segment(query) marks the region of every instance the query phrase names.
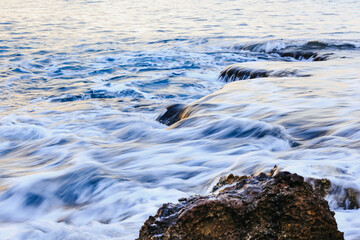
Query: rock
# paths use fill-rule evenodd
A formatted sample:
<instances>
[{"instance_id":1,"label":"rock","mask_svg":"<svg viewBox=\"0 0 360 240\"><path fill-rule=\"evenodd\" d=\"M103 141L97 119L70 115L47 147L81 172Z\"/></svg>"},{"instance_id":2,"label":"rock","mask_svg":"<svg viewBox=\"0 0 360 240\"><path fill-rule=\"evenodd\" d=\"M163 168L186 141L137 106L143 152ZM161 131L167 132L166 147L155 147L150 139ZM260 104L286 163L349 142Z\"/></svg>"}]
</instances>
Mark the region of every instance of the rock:
<instances>
[{"instance_id":1,"label":"rock","mask_svg":"<svg viewBox=\"0 0 360 240\"><path fill-rule=\"evenodd\" d=\"M360 192L353 188L343 188L339 186L334 185L331 189L328 195L332 195L337 203L339 207L346 209L359 209L360 207Z\"/></svg>"},{"instance_id":2,"label":"rock","mask_svg":"<svg viewBox=\"0 0 360 240\"><path fill-rule=\"evenodd\" d=\"M233 64L221 71L219 78L221 80L225 82L231 82L241 80L252 79L256 78L277 77L292 77L290 76L299 77L305 77L310 75L299 75L296 70L291 71L287 70L273 70L257 69L247 68L243 66L240 65L242 64Z\"/></svg>"},{"instance_id":3,"label":"rock","mask_svg":"<svg viewBox=\"0 0 360 240\"><path fill-rule=\"evenodd\" d=\"M278 54L282 57L290 57L299 60L303 60L322 61L326 61L329 57L331 55L330 53L324 54L319 54L315 52L307 51L280 51L276 53Z\"/></svg>"},{"instance_id":4,"label":"rock","mask_svg":"<svg viewBox=\"0 0 360 240\"><path fill-rule=\"evenodd\" d=\"M166 111L157 118L156 121L169 126L170 125L181 120L183 117L184 111L185 113L186 105L184 104L173 104L166 107Z\"/></svg>"},{"instance_id":5,"label":"rock","mask_svg":"<svg viewBox=\"0 0 360 240\"><path fill-rule=\"evenodd\" d=\"M346 209L358 209L360 208L359 203L359 192L352 188L346 188L345 190L345 194L344 205Z\"/></svg>"},{"instance_id":6,"label":"rock","mask_svg":"<svg viewBox=\"0 0 360 240\"><path fill-rule=\"evenodd\" d=\"M277 44L275 43L273 48L269 47L273 44L269 42L252 43L243 45L243 44L234 45L234 49L245 51L265 53L279 56L283 58L291 58L302 61L302 60L315 61L324 61L328 60L333 53L320 53L312 51L312 50L337 49L351 49L356 46L349 44L336 45L338 44L331 44L315 41L311 41L301 46L297 46L292 44L286 44L287 46L279 49Z\"/></svg>"},{"instance_id":7,"label":"rock","mask_svg":"<svg viewBox=\"0 0 360 240\"><path fill-rule=\"evenodd\" d=\"M271 70L259 69L244 68L237 64L235 64L228 67L221 71L219 78L220 79L226 82L232 82L232 81L249 79L260 78L268 77L270 76L272 72Z\"/></svg>"},{"instance_id":8,"label":"rock","mask_svg":"<svg viewBox=\"0 0 360 240\"><path fill-rule=\"evenodd\" d=\"M339 207L346 209L359 209L360 207L360 192L353 188L344 188L335 184L332 184L330 180L325 178L319 179L311 178L307 178L307 182L313 186L314 190L318 193L323 197L327 196L328 195L332 197L336 202Z\"/></svg>"},{"instance_id":9,"label":"rock","mask_svg":"<svg viewBox=\"0 0 360 240\"><path fill-rule=\"evenodd\" d=\"M175 204L167 203L160 208L154 217L150 216L140 230L139 240L198 239L224 239L228 240L235 239L307 239L343 239L343 233L338 231L333 212L329 208L328 203L317 193L312 189L311 185L305 182L301 176L287 172L279 172L275 175L262 173L256 176L237 176L231 175L221 179L217 185L218 193L205 196L194 196L187 198L179 199L179 203ZM223 184L233 184L227 186Z\"/></svg>"},{"instance_id":10,"label":"rock","mask_svg":"<svg viewBox=\"0 0 360 240\"><path fill-rule=\"evenodd\" d=\"M156 120L157 121L161 123L169 126L183 119L188 117L194 113L200 111L204 109L210 108L216 106L213 104L209 104L193 103L189 105L183 104L173 104L166 107L166 111L158 116Z\"/></svg>"},{"instance_id":11,"label":"rock","mask_svg":"<svg viewBox=\"0 0 360 240\"><path fill-rule=\"evenodd\" d=\"M312 185L315 191L320 194L320 196L324 197L330 192L331 186L331 182L329 179L323 178L321 179L309 178L308 177L307 182Z\"/></svg>"},{"instance_id":12,"label":"rock","mask_svg":"<svg viewBox=\"0 0 360 240\"><path fill-rule=\"evenodd\" d=\"M235 182L239 182L244 179L248 179L250 177L246 176L235 176L232 174L231 174L226 177L221 177L218 182L213 188L212 192L214 193L215 192L219 189L227 185L230 185L234 183Z\"/></svg>"}]
</instances>

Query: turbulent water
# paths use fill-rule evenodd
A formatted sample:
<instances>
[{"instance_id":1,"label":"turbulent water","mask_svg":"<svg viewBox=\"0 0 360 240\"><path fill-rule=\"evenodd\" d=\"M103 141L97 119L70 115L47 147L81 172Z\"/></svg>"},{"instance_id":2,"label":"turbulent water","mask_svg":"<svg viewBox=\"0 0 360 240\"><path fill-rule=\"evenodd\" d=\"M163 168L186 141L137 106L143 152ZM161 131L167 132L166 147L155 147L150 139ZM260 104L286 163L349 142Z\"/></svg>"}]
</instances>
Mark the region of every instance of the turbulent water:
<instances>
[{"instance_id":1,"label":"turbulent water","mask_svg":"<svg viewBox=\"0 0 360 240\"><path fill-rule=\"evenodd\" d=\"M143 222L165 202L175 202L180 197L208 193L220 176L228 174L252 174L269 170L276 164L280 169L298 173L307 178L327 178L334 184L327 200L346 239L360 239L360 215L358 194L360 185L360 1L333 1L329 0L279 1L114 1L53 0L25 1L0 1L0 239L135 239ZM190 111L169 127L156 120L170 104L181 104Z\"/></svg>"}]
</instances>

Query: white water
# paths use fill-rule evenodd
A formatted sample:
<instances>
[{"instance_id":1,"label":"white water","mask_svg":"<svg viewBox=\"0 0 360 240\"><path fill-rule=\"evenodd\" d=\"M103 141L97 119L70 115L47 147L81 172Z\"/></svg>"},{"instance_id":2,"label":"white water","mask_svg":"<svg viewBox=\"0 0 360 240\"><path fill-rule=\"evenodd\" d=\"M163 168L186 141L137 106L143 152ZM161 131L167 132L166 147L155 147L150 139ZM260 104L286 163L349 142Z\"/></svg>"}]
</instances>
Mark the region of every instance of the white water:
<instances>
[{"instance_id":1,"label":"white water","mask_svg":"<svg viewBox=\"0 0 360 240\"><path fill-rule=\"evenodd\" d=\"M176 202L179 197L208 193L219 177L228 174L251 174L269 170L276 164L280 169L295 172L305 177L327 178L340 189L327 197L340 229L347 239L360 239L360 225L359 210L340 205L345 189L350 188L360 191L360 39L359 1L300 1L181 1L145 1L137 3L126 1L16 1L0 2L0 220L0 239L135 239L143 222L165 202ZM253 69L290 70L309 77L263 78L240 81L226 84L218 80L219 72L235 62ZM192 116L168 128L155 120L169 103L203 103ZM276 52L283 50L309 50L323 54L331 53L329 60L324 62L300 61L286 57L280 57ZM294 140L301 145L292 146Z\"/></svg>"}]
</instances>

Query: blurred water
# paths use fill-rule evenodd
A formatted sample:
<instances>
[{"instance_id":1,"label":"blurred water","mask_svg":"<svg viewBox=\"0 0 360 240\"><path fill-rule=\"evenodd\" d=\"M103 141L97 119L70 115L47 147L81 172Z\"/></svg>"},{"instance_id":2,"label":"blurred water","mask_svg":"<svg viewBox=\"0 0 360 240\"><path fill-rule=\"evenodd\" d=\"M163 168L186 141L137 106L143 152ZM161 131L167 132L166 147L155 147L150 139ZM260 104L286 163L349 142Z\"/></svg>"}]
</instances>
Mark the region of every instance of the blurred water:
<instances>
[{"instance_id":1,"label":"blurred water","mask_svg":"<svg viewBox=\"0 0 360 240\"><path fill-rule=\"evenodd\" d=\"M0 223L0 239L135 239L143 222L164 202L175 202L178 198L194 194L206 194L220 176L228 174L251 174L271 169L275 164L281 169L292 171L307 177L328 178L339 188L327 197L346 239L360 239L359 210L349 208L346 189L360 190L360 45L360 2L356 1L259 1L141 1L84 1L80 0L24 1L0 1ZM233 63L245 68L295 73L284 76L252 79L227 83L218 78L221 71ZM176 103L187 104L193 111L188 117L169 127L156 121L167 105ZM329 57L325 61L281 55L283 51L311 51Z\"/></svg>"}]
</instances>

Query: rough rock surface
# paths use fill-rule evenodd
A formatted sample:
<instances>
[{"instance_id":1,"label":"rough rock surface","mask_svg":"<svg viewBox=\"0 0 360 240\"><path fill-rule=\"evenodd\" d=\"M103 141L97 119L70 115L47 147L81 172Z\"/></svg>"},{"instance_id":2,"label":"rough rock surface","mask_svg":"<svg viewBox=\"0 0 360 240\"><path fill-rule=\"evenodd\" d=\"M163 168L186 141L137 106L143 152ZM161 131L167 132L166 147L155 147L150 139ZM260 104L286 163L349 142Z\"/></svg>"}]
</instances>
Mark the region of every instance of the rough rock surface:
<instances>
[{"instance_id":1,"label":"rough rock surface","mask_svg":"<svg viewBox=\"0 0 360 240\"><path fill-rule=\"evenodd\" d=\"M338 206L345 209L359 209L360 207L360 195L359 191L353 188L343 188L334 184L332 184L330 180L325 178L321 179L307 178L307 182L313 186L314 190L318 193L323 197L327 195L332 196L335 201L336 201Z\"/></svg>"},{"instance_id":2,"label":"rough rock surface","mask_svg":"<svg viewBox=\"0 0 360 240\"><path fill-rule=\"evenodd\" d=\"M343 239L343 233L338 231L333 212L329 210L328 204L301 176L287 172L280 172L275 175L262 173L255 177L245 176L240 177L232 175L222 179L214 188L219 193L206 196L196 196L180 199L178 204L167 203L162 206L154 216L150 216L140 230L139 239L165 240L170 239L224 239L228 240L235 239L262 239L266 240L277 239L314 239L319 240L324 239Z\"/></svg>"}]
</instances>

